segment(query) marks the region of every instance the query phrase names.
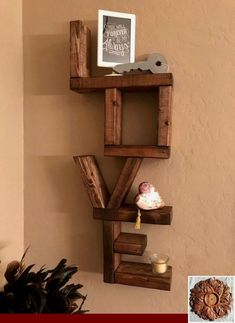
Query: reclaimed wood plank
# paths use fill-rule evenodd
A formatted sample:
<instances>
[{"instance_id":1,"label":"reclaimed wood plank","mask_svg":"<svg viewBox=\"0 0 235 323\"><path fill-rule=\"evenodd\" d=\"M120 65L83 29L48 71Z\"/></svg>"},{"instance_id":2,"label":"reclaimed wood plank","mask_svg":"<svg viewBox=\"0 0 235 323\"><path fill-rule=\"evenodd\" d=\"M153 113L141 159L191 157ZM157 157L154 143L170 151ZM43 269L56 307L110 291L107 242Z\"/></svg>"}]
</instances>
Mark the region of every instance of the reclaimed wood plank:
<instances>
[{"instance_id":1,"label":"reclaimed wood plank","mask_svg":"<svg viewBox=\"0 0 235 323\"><path fill-rule=\"evenodd\" d=\"M125 205L118 208L109 209L95 208L93 210L93 215L94 219L104 220L109 221L132 222L136 221L137 214L137 210L136 205ZM172 214L172 206L166 206L162 208L154 210L141 210L141 223L144 223L158 225L171 225L173 215Z\"/></svg>"},{"instance_id":2,"label":"reclaimed wood plank","mask_svg":"<svg viewBox=\"0 0 235 323\"><path fill-rule=\"evenodd\" d=\"M75 163L79 166L83 182L86 189L91 202L93 208L105 208L108 202L110 195L109 193L103 177L101 173L95 157L91 155L84 156L74 156Z\"/></svg>"},{"instance_id":3,"label":"reclaimed wood plank","mask_svg":"<svg viewBox=\"0 0 235 323\"><path fill-rule=\"evenodd\" d=\"M161 86L159 87L158 100L158 105L157 109L158 113L157 132L157 145L160 146L170 146L171 138L171 128L172 120L171 116L172 94L172 86Z\"/></svg>"},{"instance_id":4,"label":"reclaimed wood plank","mask_svg":"<svg viewBox=\"0 0 235 323\"><path fill-rule=\"evenodd\" d=\"M104 282L114 283L115 279L114 275L115 271L119 265L121 260L120 254L114 252L114 242L121 233L121 222L103 221L103 230L104 252ZM130 189L133 182L140 166L142 159L128 158L125 163L122 169L107 206L107 209L112 208L118 208L123 202Z\"/></svg>"},{"instance_id":5,"label":"reclaimed wood plank","mask_svg":"<svg viewBox=\"0 0 235 323\"><path fill-rule=\"evenodd\" d=\"M122 142L122 94L120 90L116 88L112 88L114 89L106 89L105 92L105 114L104 137L104 141L105 145L120 145Z\"/></svg>"},{"instance_id":6,"label":"reclaimed wood plank","mask_svg":"<svg viewBox=\"0 0 235 323\"><path fill-rule=\"evenodd\" d=\"M163 274L153 274L151 264L142 263L128 262L121 262L115 273L115 282L121 284L136 286L141 287L158 289L163 290L170 291L171 287L172 273L172 267L169 265L167 271Z\"/></svg>"},{"instance_id":7,"label":"reclaimed wood plank","mask_svg":"<svg viewBox=\"0 0 235 323\"><path fill-rule=\"evenodd\" d=\"M70 24L70 77L73 78L80 77L78 78L85 77L90 77L90 37L91 39L90 30L83 23L83 22L78 20L76 21L71 21Z\"/></svg>"},{"instance_id":8,"label":"reclaimed wood plank","mask_svg":"<svg viewBox=\"0 0 235 323\"><path fill-rule=\"evenodd\" d=\"M173 85L173 77L172 73L160 73L158 74L148 74L117 76L101 76L93 77L71 78L70 81L70 89L76 91L80 93L87 92L99 91L103 91L107 88L119 88L120 90L131 91L135 91L140 90L147 91L156 89L157 87L166 85L167 86Z\"/></svg>"},{"instance_id":9,"label":"reclaimed wood plank","mask_svg":"<svg viewBox=\"0 0 235 323\"><path fill-rule=\"evenodd\" d=\"M104 155L107 156L115 156L134 157L153 158L168 159L170 156L170 147L147 146L143 145L120 145L116 146L112 145L105 145L104 150Z\"/></svg>"},{"instance_id":10,"label":"reclaimed wood plank","mask_svg":"<svg viewBox=\"0 0 235 323\"><path fill-rule=\"evenodd\" d=\"M103 273L103 278L104 282L109 283L114 283L115 281L114 275L115 271L119 265L121 260L121 258L120 254L115 252L114 249L114 242L120 234L121 232L121 222L105 221L104 219L103 224L103 268L104 266Z\"/></svg>"},{"instance_id":11,"label":"reclaimed wood plank","mask_svg":"<svg viewBox=\"0 0 235 323\"><path fill-rule=\"evenodd\" d=\"M114 242L114 251L123 254L139 255L141 256L144 252L147 245L147 235L143 234L127 233L122 232Z\"/></svg>"},{"instance_id":12,"label":"reclaimed wood plank","mask_svg":"<svg viewBox=\"0 0 235 323\"><path fill-rule=\"evenodd\" d=\"M128 194L142 162L142 158L127 158L116 184L109 201L108 204L108 208L116 208L120 207L123 202L125 198Z\"/></svg>"}]
</instances>

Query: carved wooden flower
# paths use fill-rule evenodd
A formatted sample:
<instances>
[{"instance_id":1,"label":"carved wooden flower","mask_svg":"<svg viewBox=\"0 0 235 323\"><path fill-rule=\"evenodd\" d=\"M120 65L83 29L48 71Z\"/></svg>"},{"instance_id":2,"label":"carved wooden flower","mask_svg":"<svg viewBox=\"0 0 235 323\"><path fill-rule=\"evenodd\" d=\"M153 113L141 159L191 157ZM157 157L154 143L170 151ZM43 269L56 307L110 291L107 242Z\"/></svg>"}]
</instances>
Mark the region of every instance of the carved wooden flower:
<instances>
[{"instance_id":1,"label":"carved wooden flower","mask_svg":"<svg viewBox=\"0 0 235 323\"><path fill-rule=\"evenodd\" d=\"M230 291L230 287L221 281L215 278L211 278L206 280L198 282L190 291L190 302L191 310L198 315L201 319L213 321L218 318L220 318L226 315L230 312L231 308L232 299L232 295Z\"/></svg>"}]
</instances>

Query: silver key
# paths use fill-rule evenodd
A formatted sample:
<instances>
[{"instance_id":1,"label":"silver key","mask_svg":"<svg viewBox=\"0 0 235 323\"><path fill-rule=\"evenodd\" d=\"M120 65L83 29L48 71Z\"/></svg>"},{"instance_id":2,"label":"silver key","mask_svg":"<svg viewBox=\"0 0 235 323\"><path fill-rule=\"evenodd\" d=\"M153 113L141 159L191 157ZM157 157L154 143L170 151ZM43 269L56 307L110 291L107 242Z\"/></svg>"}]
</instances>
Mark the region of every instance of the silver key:
<instances>
[{"instance_id":1,"label":"silver key","mask_svg":"<svg viewBox=\"0 0 235 323\"><path fill-rule=\"evenodd\" d=\"M158 53L152 53L154 54L150 54L147 60L138 62L132 63L119 64L113 67L113 70L119 74L126 73L137 70L142 71L149 71L153 73L153 74L160 73L166 73L168 70L168 66L167 62L165 58L162 54Z\"/></svg>"}]
</instances>

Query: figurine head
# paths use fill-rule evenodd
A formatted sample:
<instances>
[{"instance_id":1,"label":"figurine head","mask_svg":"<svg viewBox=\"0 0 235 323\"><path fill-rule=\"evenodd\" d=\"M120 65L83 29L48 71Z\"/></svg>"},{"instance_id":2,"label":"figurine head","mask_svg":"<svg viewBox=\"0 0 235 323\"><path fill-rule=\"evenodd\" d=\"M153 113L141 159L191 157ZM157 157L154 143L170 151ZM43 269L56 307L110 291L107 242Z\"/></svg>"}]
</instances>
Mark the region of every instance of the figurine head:
<instances>
[{"instance_id":1,"label":"figurine head","mask_svg":"<svg viewBox=\"0 0 235 323\"><path fill-rule=\"evenodd\" d=\"M139 186L139 192L142 193L151 193L155 191L155 188L151 183L147 182L142 182Z\"/></svg>"}]
</instances>

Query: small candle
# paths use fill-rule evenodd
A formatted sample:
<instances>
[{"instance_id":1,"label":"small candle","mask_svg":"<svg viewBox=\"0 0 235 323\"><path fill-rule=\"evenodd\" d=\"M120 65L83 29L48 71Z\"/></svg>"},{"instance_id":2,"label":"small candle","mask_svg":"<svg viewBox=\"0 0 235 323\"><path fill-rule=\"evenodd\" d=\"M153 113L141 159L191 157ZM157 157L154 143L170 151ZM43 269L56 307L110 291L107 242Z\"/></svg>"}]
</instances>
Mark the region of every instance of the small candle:
<instances>
[{"instance_id":1,"label":"small candle","mask_svg":"<svg viewBox=\"0 0 235 323\"><path fill-rule=\"evenodd\" d=\"M160 274L162 274L166 272L168 267L167 264L169 260L169 257L165 255L157 254L153 254L152 256L151 254L150 260L152 264L152 269L153 273Z\"/></svg>"}]
</instances>

